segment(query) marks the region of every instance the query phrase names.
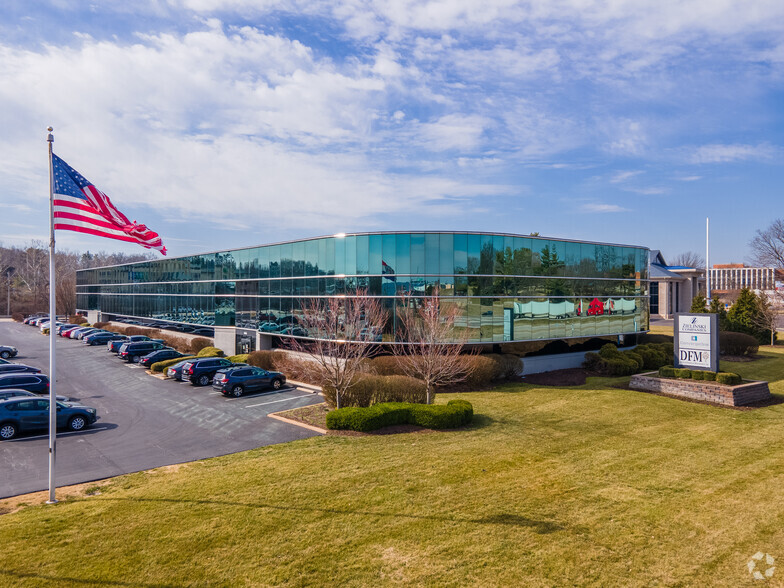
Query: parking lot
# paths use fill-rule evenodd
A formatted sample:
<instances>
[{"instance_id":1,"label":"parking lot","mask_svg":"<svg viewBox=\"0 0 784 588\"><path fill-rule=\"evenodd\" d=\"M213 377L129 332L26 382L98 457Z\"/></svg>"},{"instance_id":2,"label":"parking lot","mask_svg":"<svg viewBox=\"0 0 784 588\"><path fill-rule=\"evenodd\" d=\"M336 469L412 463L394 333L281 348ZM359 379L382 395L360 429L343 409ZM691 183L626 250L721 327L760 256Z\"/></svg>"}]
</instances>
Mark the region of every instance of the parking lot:
<instances>
[{"instance_id":1,"label":"parking lot","mask_svg":"<svg viewBox=\"0 0 784 588\"><path fill-rule=\"evenodd\" d=\"M140 366L126 364L107 351L105 346L90 347L79 341L57 337L57 372L56 393L97 409L100 419L91 427L81 432L59 432L57 439L57 486L84 482L161 466L212 457L313 436L317 433L269 418L268 413L319 403L321 396L290 386L276 392L264 392L239 398L226 398L209 387L196 387L189 384L151 377ZM48 433L43 431L0 443L0 498L46 489L48 485ZM36 327L0 320L0 343L18 346L19 354L13 361L39 367L48 375L48 337L41 335Z\"/></svg>"}]
</instances>

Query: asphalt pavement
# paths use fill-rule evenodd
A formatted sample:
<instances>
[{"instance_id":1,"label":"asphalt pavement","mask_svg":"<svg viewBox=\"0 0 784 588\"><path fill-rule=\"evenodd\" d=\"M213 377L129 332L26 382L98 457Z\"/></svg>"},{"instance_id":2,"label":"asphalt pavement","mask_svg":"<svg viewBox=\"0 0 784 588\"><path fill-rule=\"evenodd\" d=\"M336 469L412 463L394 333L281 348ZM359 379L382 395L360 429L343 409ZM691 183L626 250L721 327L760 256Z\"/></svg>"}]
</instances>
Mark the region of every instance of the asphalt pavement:
<instances>
[{"instance_id":1,"label":"asphalt pavement","mask_svg":"<svg viewBox=\"0 0 784 588\"><path fill-rule=\"evenodd\" d=\"M103 346L89 347L82 342L57 337L56 349L57 371L56 393L96 408L100 418L92 427L80 432L59 432L57 438L56 469L58 486L80 483L172 464L218 456L319 435L314 432L266 417L268 413L319 403L322 397L305 390L289 387L276 392L262 392L237 399L224 397L209 387L196 387L186 383L158 379L147 374L143 368L123 362ZM42 431L0 443L0 498L48 489L48 432ZM0 344L15 345L20 353L13 361L38 367L49 375L48 337L41 335L37 328L9 321L0 321Z\"/></svg>"}]
</instances>

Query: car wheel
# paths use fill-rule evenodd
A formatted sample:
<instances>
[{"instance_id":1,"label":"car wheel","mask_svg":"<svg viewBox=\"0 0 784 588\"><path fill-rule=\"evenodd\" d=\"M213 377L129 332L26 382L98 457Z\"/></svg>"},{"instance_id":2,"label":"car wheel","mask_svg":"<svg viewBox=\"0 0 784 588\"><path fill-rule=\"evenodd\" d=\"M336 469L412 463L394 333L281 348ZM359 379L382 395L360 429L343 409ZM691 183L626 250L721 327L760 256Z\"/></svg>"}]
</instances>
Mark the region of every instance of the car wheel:
<instances>
[{"instance_id":1,"label":"car wheel","mask_svg":"<svg viewBox=\"0 0 784 588\"><path fill-rule=\"evenodd\" d=\"M0 427L0 439L4 440L8 440L13 438L17 435L18 431L16 425L12 423L3 423Z\"/></svg>"},{"instance_id":2,"label":"car wheel","mask_svg":"<svg viewBox=\"0 0 784 588\"><path fill-rule=\"evenodd\" d=\"M68 421L68 428L72 431L79 431L83 429L87 426L87 421L84 416L77 415L73 417Z\"/></svg>"},{"instance_id":3,"label":"car wheel","mask_svg":"<svg viewBox=\"0 0 784 588\"><path fill-rule=\"evenodd\" d=\"M231 392L234 397L240 397L244 394L244 390L242 386L238 385L232 388Z\"/></svg>"},{"instance_id":4,"label":"car wheel","mask_svg":"<svg viewBox=\"0 0 784 588\"><path fill-rule=\"evenodd\" d=\"M210 379L208 375L203 375L198 378L198 385L202 386L206 386L210 383Z\"/></svg>"},{"instance_id":5,"label":"car wheel","mask_svg":"<svg viewBox=\"0 0 784 588\"><path fill-rule=\"evenodd\" d=\"M8 359L10 356L10 352L8 351L4 351L0 353L0 357L1 357L4 359Z\"/></svg>"},{"instance_id":6,"label":"car wheel","mask_svg":"<svg viewBox=\"0 0 784 588\"><path fill-rule=\"evenodd\" d=\"M141 359L141 357L139 356L133 356L131 359L132 363L139 363Z\"/></svg>"},{"instance_id":7,"label":"car wheel","mask_svg":"<svg viewBox=\"0 0 784 588\"><path fill-rule=\"evenodd\" d=\"M281 380L277 379L274 379L272 382L272 387L274 390L278 390L282 387L282 383Z\"/></svg>"}]
</instances>

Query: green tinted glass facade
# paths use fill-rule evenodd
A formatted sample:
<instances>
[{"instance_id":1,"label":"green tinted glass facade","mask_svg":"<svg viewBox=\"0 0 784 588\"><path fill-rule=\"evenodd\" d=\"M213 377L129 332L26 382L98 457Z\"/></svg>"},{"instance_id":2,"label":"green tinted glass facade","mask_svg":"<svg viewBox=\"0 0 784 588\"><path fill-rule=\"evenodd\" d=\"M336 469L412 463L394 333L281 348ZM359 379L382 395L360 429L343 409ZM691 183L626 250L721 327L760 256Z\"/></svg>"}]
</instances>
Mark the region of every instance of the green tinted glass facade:
<instances>
[{"instance_id":1,"label":"green tinted glass facade","mask_svg":"<svg viewBox=\"0 0 784 588\"><path fill-rule=\"evenodd\" d=\"M80 310L96 310L109 314L204 325L255 328L274 334L275 324L297 316L301 299L350 295L359 289L382 299L390 314L383 340L394 341L397 309L403 296L439 296L462 309L461 327L469 330L471 342L488 343L639 333L648 329L648 248L550 239L537 237L480 233L433 232L429 233L378 233L342 235L80 271L77 276L77 305Z\"/></svg>"}]
</instances>

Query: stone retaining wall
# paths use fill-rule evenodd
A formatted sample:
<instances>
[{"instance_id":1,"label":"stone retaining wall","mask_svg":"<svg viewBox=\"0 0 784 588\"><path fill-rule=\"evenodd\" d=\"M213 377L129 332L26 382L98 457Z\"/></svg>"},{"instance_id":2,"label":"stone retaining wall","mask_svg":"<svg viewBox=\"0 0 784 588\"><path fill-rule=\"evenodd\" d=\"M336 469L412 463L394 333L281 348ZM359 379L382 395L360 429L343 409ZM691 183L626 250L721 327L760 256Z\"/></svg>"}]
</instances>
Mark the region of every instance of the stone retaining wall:
<instances>
[{"instance_id":1,"label":"stone retaining wall","mask_svg":"<svg viewBox=\"0 0 784 588\"><path fill-rule=\"evenodd\" d=\"M708 381L662 378L655 371L649 373L633 375L629 384L632 389L648 391L731 406L742 406L766 400L771 397L767 381L746 382L736 386L729 386Z\"/></svg>"}]
</instances>

